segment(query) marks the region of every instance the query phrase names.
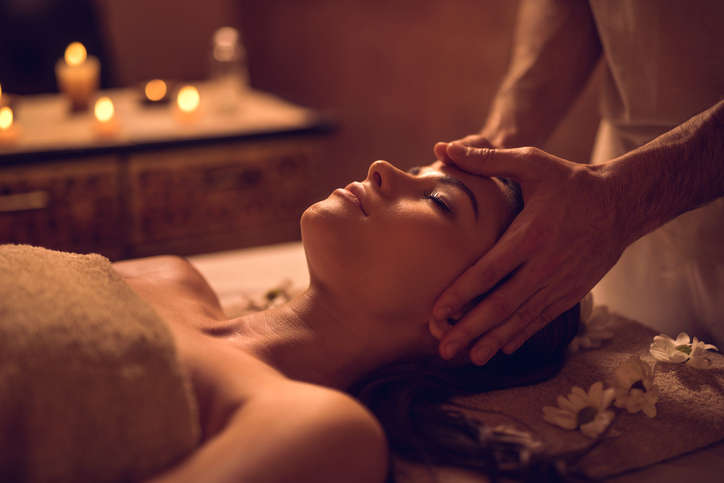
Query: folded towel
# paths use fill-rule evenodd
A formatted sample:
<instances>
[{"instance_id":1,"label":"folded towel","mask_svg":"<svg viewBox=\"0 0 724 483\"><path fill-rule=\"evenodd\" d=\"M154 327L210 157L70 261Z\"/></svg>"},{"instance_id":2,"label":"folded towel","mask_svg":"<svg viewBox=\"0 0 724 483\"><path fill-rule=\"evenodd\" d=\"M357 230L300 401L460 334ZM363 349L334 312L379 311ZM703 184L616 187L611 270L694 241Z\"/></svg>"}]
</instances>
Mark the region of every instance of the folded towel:
<instances>
[{"instance_id":1,"label":"folded towel","mask_svg":"<svg viewBox=\"0 0 724 483\"><path fill-rule=\"evenodd\" d=\"M0 473L2 481L51 482L100 482L137 481L147 478L181 459L197 445L199 434L195 405L190 386L179 365L171 332L158 316L117 274L107 259L97 255L77 255L24 246L0 245Z\"/></svg>"},{"instance_id":2,"label":"folded towel","mask_svg":"<svg viewBox=\"0 0 724 483\"><path fill-rule=\"evenodd\" d=\"M651 419L640 412L631 415L624 409L610 408L618 414L610 426L609 435L580 459L580 470L592 477L606 477L659 462L709 445L724 438L724 356L709 351L705 356L710 362L709 369L694 369L682 364L658 363L654 381L660 388L660 399L656 405L658 414ZM457 402L469 408L463 411L469 416L479 419L491 427L505 425L530 433L542 443L541 449L547 453L556 454L587 449L593 441L578 431L565 430L544 421L542 407L557 406L558 395L567 396L575 385L587 391L594 382L601 381L609 388L615 380L612 372L623 361L636 354L652 367L657 361L649 354L649 347L657 333L637 323L610 313L609 328L616 335L597 349L583 350L571 355L559 373L550 380L531 386L502 390L461 398ZM428 469L418 465L401 463L396 470L400 481L420 483L428 481L466 483L482 482L488 480L462 470L447 468Z\"/></svg>"}]
</instances>

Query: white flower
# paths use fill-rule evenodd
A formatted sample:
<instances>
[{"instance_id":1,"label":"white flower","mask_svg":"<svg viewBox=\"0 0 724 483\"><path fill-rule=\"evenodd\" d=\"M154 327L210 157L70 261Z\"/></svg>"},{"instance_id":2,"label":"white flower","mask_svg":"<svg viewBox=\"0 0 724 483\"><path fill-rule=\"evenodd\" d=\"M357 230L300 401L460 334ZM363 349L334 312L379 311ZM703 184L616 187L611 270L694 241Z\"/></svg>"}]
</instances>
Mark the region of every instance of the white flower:
<instances>
[{"instance_id":1,"label":"white flower","mask_svg":"<svg viewBox=\"0 0 724 483\"><path fill-rule=\"evenodd\" d=\"M702 357L706 350L719 350L716 346L699 341L695 336L690 343L690 338L684 331L677 336L676 340L664 334L654 337L654 341L650 347L650 353L655 359L665 362L684 363L688 366L700 369L707 369L710 362Z\"/></svg>"},{"instance_id":2,"label":"white flower","mask_svg":"<svg viewBox=\"0 0 724 483\"><path fill-rule=\"evenodd\" d=\"M544 420L565 429L579 429L585 435L591 438L595 438L603 432L614 418L614 414L607 409L614 397L614 389L610 388L603 390L603 382L597 382L592 385L587 393L579 387L573 387L568 397L558 396L558 407L547 406L543 408Z\"/></svg>"},{"instance_id":3,"label":"white flower","mask_svg":"<svg viewBox=\"0 0 724 483\"><path fill-rule=\"evenodd\" d=\"M652 418L656 416L657 410L655 405L659 398L659 387L653 383L654 379L654 370L647 364L642 361L638 355L633 355L628 360L622 362L614 371L615 382L613 386L615 393L615 407L626 408L631 414L642 410L648 417Z\"/></svg>"},{"instance_id":4,"label":"white flower","mask_svg":"<svg viewBox=\"0 0 724 483\"><path fill-rule=\"evenodd\" d=\"M615 334L609 329L611 322L611 317L606 306L601 306L593 307L593 297L591 292L581 302L581 311L579 327L577 335L573 338L568 347L569 352L574 353L581 348L587 349L600 347L603 341L612 338Z\"/></svg>"}]
</instances>

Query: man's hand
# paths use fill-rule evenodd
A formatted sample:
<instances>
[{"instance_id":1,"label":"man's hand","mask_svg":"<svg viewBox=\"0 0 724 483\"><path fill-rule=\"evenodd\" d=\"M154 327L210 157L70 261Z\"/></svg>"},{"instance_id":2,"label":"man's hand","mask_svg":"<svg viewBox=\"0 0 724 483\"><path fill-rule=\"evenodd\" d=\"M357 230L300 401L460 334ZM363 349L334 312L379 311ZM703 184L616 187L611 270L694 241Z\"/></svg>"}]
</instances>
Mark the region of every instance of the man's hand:
<instances>
[{"instance_id":1,"label":"man's hand","mask_svg":"<svg viewBox=\"0 0 724 483\"><path fill-rule=\"evenodd\" d=\"M603 165L593 166L576 164L555 157L535 148L503 150L470 147L456 141L447 145L440 143L435 146L435 153L443 162L452 163L473 174L511 178L520 184L525 204L524 208L494 247L460 277L442 294L434 305L432 326L439 326L475 296L491 291L485 298L442 336L439 351L443 358L449 359L475 339L482 335L470 352L472 363L483 365L501 348L510 354L532 335L561 313L582 299L616 262L630 241L613 205L619 196L610 191L616 187L606 180Z\"/></svg>"},{"instance_id":2,"label":"man's hand","mask_svg":"<svg viewBox=\"0 0 724 483\"><path fill-rule=\"evenodd\" d=\"M462 144L466 147L481 148L486 148L490 149L497 148L502 148L502 146L494 146L485 136L478 134L472 134L453 142ZM456 163L450 158L448 151L448 147L452 143L438 142L434 147L434 152L438 160L442 161L445 164L451 165Z\"/></svg>"}]
</instances>

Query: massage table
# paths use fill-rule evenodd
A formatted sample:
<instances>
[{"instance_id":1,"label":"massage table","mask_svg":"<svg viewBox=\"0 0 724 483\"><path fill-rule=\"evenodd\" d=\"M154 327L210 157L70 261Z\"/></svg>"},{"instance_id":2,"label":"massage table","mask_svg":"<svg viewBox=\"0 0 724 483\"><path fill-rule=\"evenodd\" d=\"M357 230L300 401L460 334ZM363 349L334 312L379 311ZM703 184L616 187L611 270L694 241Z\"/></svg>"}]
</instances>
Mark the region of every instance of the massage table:
<instances>
[{"instance_id":1,"label":"massage table","mask_svg":"<svg viewBox=\"0 0 724 483\"><path fill-rule=\"evenodd\" d=\"M304 252L301 242L289 243L192 256L187 259L202 273L218 296L221 304L230 315L241 313L250 300L261 300L270 289L282 286L289 288L291 292L297 293L305 288L309 281ZM724 476L724 439L697 450L622 473L609 469L615 473L602 479L611 483L660 483L686 481L721 481ZM459 483L485 481L471 475L467 478L461 476L465 472L442 471L435 474L438 482L455 481ZM411 472L419 476L411 477L410 481L421 481L429 476L428 472ZM661 441L650 441L642 444L664 444L667 439L676 435L662 434ZM660 413L657 417L663 421L666 415ZM546 401L545 405L555 405L555 401Z\"/></svg>"}]
</instances>

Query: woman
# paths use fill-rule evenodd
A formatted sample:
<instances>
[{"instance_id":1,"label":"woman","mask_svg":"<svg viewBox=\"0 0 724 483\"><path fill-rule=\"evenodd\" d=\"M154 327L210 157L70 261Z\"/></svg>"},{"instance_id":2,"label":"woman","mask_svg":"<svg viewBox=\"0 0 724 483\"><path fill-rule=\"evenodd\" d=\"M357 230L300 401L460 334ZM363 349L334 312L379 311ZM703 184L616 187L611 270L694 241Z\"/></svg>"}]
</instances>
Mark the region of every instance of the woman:
<instances>
[{"instance_id":1,"label":"woman","mask_svg":"<svg viewBox=\"0 0 724 483\"><path fill-rule=\"evenodd\" d=\"M496 243L519 209L511 199L511 188L499 179L476 177L440 163L405 173L382 161L372 163L366 180L340 189L305 212L301 220L302 236L310 273L310 286L300 297L278 308L228 321L206 281L186 261L171 256L115 263L116 270L171 328L182 365L189 376L199 409L203 443L187 460L156 478L153 482L208 481L376 482L385 480L389 467L386 433L368 409L342 391L356 386L355 392L377 406L395 386L400 377L390 377L390 366L429 359L442 366L428 323L433 302L446 286ZM509 377L482 377L482 387L501 387L519 382L541 366L551 367L550 359L567 341L567 334L545 343L545 354L512 367ZM400 451L405 434L391 437L393 448ZM468 357L463 354L448 366L465 366ZM468 377L481 368L458 370ZM385 375L382 379L362 379L376 373ZM445 329L433 326L434 334ZM426 362L426 375L433 374Z\"/></svg>"}]
</instances>

